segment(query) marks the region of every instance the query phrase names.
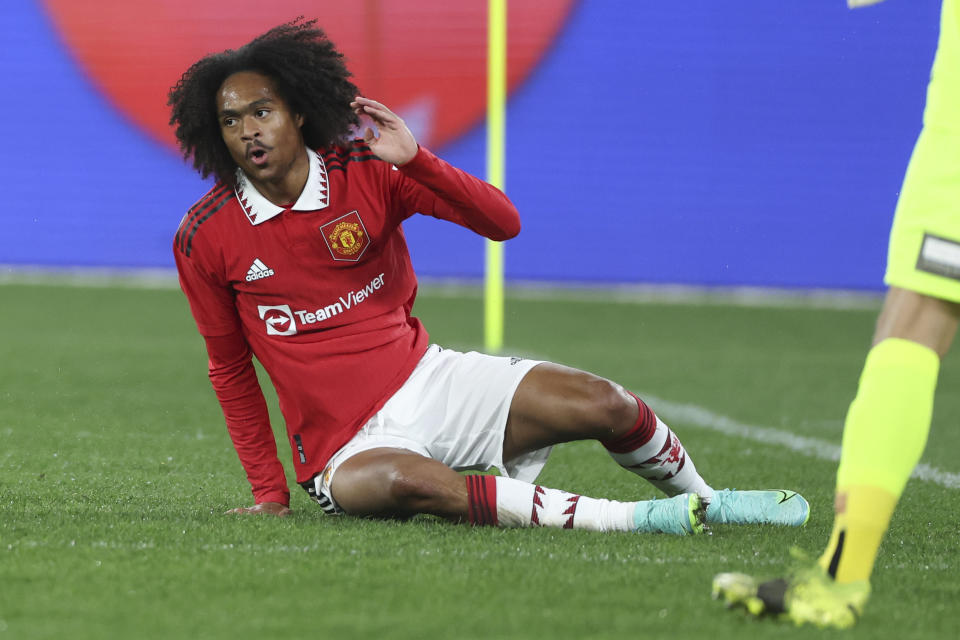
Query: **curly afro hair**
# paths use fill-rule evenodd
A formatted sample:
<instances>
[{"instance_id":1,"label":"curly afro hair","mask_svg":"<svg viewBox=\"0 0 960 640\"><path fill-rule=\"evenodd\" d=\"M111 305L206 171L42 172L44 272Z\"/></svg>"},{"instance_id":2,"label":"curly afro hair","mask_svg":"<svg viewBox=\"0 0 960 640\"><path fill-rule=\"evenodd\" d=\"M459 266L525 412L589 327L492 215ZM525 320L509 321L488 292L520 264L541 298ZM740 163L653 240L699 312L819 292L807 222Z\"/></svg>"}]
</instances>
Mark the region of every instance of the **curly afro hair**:
<instances>
[{"instance_id":1,"label":"curly afro hair","mask_svg":"<svg viewBox=\"0 0 960 640\"><path fill-rule=\"evenodd\" d=\"M240 48L206 56L191 66L169 92L168 103L172 111L170 123L174 127L179 146L185 159L192 159L194 168L205 178L213 173L219 181L234 185L236 166L222 138L216 110L217 93L225 80L232 74L243 71L255 71L273 79L279 94L295 113L304 116L302 131L306 145L314 149L333 145L348 136L359 120L349 104L358 93L340 53L313 20L305 21L301 17L270 30Z\"/></svg>"}]
</instances>

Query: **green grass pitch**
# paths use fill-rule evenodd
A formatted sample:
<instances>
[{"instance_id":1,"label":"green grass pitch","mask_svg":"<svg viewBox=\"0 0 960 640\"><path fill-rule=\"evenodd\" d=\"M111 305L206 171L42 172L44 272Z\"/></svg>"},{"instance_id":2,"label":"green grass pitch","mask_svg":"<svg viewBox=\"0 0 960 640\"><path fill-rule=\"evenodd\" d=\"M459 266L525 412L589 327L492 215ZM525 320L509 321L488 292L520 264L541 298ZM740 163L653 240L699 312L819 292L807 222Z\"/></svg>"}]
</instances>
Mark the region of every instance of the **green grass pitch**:
<instances>
[{"instance_id":1,"label":"green grass pitch","mask_svg":"<svg viewBox=\"0 0 960 640\"><path fill-rule=\"evenodd\" d=\"M835 461L749 438L720 433L676 408L692 407L745 424L786 431L837 446L877 311L747 307L719 304L619 304L590 301L507 299L507 350L588 369L671 405L660 413L678 432L703 475L716 487L798 489L812 502L812 517L805 529L715 527L711 535L694 538L567 531L473 529L423 517L404 523L326 517L294 485L291 517L284 520L223 516L224 509L251 503L249 491L206 376L204 351L179 290L78 287L0 285L0 640L47 638L93 639L244 638L756 638L835 637L839 634L750 621L709 599L711 577L732 569L772 576L785 565L791 545L818 553L831 526ZM948 480L959 472L960 360L951 356L944 364L925 462L949 481L911 480L883 548L866 617L845 639L955 638L960 621L959 488ZM558 446L539 481L548 486L620 500L655 497L652 488L615 465L595 442ZM479 297L431 294L428 289L416 304L435 341L453 348L473 349L481 337ZM268 390L276 431L283 427ZM281 439L281 458L288 463L289 450Z\"/></svg>"}]
</instances>

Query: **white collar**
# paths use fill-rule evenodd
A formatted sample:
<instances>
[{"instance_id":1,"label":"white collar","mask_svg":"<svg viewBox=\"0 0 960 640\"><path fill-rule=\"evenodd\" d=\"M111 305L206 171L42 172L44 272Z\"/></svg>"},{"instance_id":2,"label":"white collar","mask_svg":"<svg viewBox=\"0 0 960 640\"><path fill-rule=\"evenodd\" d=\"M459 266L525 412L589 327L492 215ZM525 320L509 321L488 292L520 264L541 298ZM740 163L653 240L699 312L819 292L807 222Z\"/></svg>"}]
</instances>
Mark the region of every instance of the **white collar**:
<instances>
[{"instance_id":1,"label":"white collar","mask_svg":"<svg viewBox=\"0 0 960 640\"><path fill-rule=\"evenodd\" d=\"M327 172L322 157L310 149L306 149L309 159L309 171L306 183L298 199L291 209L298 211L311 211L326 208L329 202L329 189ZM274 204L260 193L240 168L237 168L237 181L235 192L237 198L251 224L256 225L271 219L282 212L285 208Z\"/></svg>"}]
</instances>

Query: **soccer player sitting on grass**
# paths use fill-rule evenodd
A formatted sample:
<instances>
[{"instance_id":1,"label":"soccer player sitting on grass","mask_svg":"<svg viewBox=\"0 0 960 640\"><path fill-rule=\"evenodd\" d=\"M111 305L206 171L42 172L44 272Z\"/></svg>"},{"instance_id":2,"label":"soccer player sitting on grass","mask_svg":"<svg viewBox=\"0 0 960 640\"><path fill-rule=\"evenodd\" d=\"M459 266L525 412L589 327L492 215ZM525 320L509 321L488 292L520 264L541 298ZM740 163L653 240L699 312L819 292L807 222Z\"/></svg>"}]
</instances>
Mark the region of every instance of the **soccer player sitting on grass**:
<instances>
[{"instance_id":1,"label":"soccer player sitting on grass","mask_svg":"<svg viewBox=\"0 0 960 640\"><path fill-rule=\"evenodd\" d=\"M714 578L713 595L733 606L744 606L752 615L780 614L798 624L810 623L823 627L849 628L856 623L870 595L869 581L881 543L898 500L923 451L929 431L940 360L949 350L960 321L960 182L960 19L955 0L943 1L940 36L928 91L923 127L907 169L890 236L885 282L890 286L881 311L859 383L844 426L841 458L836 479L835 519L831 536L818 562L801 568L788 577L762 582L743 573L721 573ZM851 7L873 4L879 0L848 0Z\"/></svg>"},{"instance_id":2,"label":"soccer player sitting on grass","mask_svg":"<svg viewBox=\"0 0 960 640\"><path fill-rule=\"evenodd\" d=\"M170 92L171 117L181 149L204 177L213 174L219 181L185 216L175 236L174 249L181 285L208 351L210 376L234 445L251 484L256 505L228 513L289 514L289 491L251 358L257 356L278 392L298 481L327 513L400 518L422 512L476 525L565 527L607 531L700 532L705 522L804 524L810 508L799 494L777 491L714 491L700 476L676 435L640 399L609 380L552 363L452 351L430 344L422 323L411 314L417 286L400 223L416 212L451 221L493 240L506 240L520 232L519 215L499 190L447 164L418 144L403 122L383 104L359 95L337 49L312 22L295 21L272 29L240 49L207 56L193 65ZM622 503L586 497L533 485L553 444L582 439L599 439L619 464L653 483L671 499ZM363 139L348 140L363 117L372 121L379 133L367 128ZM457 471L493 468L502 475L459 475Z\"/></svg>"}]
</instances>

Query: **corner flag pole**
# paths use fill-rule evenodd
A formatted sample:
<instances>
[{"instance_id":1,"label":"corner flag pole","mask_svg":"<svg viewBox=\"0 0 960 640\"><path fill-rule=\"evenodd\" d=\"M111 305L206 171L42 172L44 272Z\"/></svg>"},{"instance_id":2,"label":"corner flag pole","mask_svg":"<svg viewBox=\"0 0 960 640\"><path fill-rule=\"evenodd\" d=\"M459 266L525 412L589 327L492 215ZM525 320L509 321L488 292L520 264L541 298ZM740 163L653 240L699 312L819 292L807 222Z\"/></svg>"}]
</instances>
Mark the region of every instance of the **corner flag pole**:
<instances>
[{"instance_id":1,"label":"corner flag pole","mask_svg":"<svg viewBox=\"0 0 960 640\"><path fill-rule=\"evenodd\" d=\"M487 182L504 191L504 183L506 75L506 44L507 0L488 0L487 108ZM504 261L503 244L486 239L484 295L484 343L486 351L497 352L503 347L504 325Z\"/></svg>"}]
</instances>

